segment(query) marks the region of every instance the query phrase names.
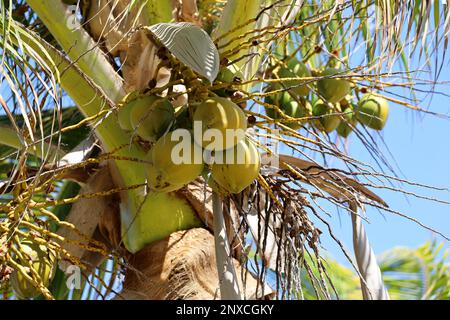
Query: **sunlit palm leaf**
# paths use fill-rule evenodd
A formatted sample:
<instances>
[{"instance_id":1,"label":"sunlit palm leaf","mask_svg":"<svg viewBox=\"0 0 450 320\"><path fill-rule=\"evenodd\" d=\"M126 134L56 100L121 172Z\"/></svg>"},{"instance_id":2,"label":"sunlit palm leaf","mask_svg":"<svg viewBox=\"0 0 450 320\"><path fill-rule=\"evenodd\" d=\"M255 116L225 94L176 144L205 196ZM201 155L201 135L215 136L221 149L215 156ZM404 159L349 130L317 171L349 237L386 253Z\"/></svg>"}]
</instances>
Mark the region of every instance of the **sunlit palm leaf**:
<instances>
[{"instance_id":1,"label":"sunlit palm leaf","mask_svg":"<svg viewBox=\"0 0 450 320\"><path fill-rule=\"evenodd\" d=\"M394 299L416 300L437 300L450 299L450 267L446 260L448 252L442 253L442 245L438 245L434 242L429 242L415 250L404 248L395 248L381 255L380 260L380 266L384 275L385 282L389 291Z\"/></svg>"}]
</instances>

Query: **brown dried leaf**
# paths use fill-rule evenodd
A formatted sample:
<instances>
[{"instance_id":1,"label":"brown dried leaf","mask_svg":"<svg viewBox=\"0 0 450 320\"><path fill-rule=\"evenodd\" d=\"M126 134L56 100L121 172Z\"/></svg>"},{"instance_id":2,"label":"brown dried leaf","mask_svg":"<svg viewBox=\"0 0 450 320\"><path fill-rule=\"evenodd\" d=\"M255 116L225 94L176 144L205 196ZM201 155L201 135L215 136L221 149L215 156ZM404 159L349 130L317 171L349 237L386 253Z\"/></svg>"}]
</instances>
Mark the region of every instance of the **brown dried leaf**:
<instances>
[{"instance_id":1,"label":"brown dried leaf","mask_svg":"<svg viewBox=\"0 0 450 320\"><path fill-rule=\"evenodd\" d=\"M91 36L97 41L104 41L107 50L115 57L120 52L126 50L128 40L127 36L130 31L137 26L146 24L145 17L143 14L140 6L134 6L130 9L130 0L96 0L94 1L89 1L89 7L86 16L86 22Z\"/></svg>"},{"instance_id":2,"label":"brown dried leaf","mask_svg":"<svg viewBox=\"0 0 450 320\"><path fill-rule=\"evenodd\" d=\"M281 169L289 169L289 165L299 169L303 175L298 178L304 182L312 185L321 189L337 199L354 200L355 196L355 192L384 206L388 206L381 198L369 190L356 180L347 177L335 171L325 169L317 164L309 161L286 155L279 155Z\"/></svg>"},{"instance_id":3,"label":"brown dried leaf","mask_svg":"<svg viewBox=\"0 0 450 320\"><path fill-rule=\"evenodd\" d=\"M133 33L128 44L128 47L126 51L121 53L121 59L123 62L123 76L125 80L125 90L129 92L137 90L141 90L147 88L150 82L156 78L158 65L161 61L157 55L157 47L146 35L145 31L140 30Z\"/></svg>"},{"instance_id":4,"label":"brown dried leaf","mask_svg":"<svg viewBox=\"0 0 450 320\"><path fill-rule=\"evenodd\" d=\"M62 242L61 246L69 252L72 256L81 260L89 266L95 267L100 260L97 254L93 254L81 246L91 246L91 239L95 240L94 235L98 230L99 223L107 217L119 214L118 209L118 203L110 196L105 197L101 196L88 199L82 198L74 203L66 219L66 221L77 227L78 232L63 226L58 230L58 234L71 241L76 241L77 243ZM103 166L93 175L88 180L81 190L79 194L100 192L112 189L114 185L112 181L108 166ZM65 270L69 265L69 261L60 261L60 269ZM108 227L103 226L103 234Z\"/></svg>"},{"instance_id":5,"label":"brown dried leaf","mask_svg":"<svg viewBox=\"0 0 450 320\"><path fill-rule=\"evenodd\" d=\"M175 8L174 13L174 17L176 21L181 21L190 22L200 26L201 24L199 17L199 14L196 0L172 0L172 6Z\"/></svg>"}]
</instances>

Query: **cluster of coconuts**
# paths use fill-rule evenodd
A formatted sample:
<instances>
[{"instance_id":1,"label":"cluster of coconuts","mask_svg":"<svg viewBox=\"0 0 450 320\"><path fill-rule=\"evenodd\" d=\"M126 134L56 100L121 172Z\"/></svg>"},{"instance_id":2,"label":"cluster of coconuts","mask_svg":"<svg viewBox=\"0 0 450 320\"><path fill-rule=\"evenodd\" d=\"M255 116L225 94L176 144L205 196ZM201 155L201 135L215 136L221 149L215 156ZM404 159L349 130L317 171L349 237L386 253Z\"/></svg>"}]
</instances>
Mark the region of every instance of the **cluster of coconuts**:
<instances>
[{"instance_id":1,"label":"cluster of coconuts","mask_svg":"<svg viewBox=\"0 0 450 320\"><path fill-rule=\"evenodd\" d=\"M34 243L28 240L22 240L21 245L20 256L15 256L16 263L22 266L27 275L41 284L46 287L48 287L56 271L56 253L51 249L45 246ZM41 295L41 291L22 273L14 270L11 276L10 283L18 299L30 299L35 298Z\"/></svg>"},{"instance_id":2,"label":"cluster of coconuts","mask_svg":"<svg viewBox=\"0 0 450 320\"><path fill-rule=\"evenodd\" d=\"M259 174L260 164L260 158L257 148L254 143L244 135L247 128L247 118L243 110L235 103L231 99L215 95L206 97L201 101L189 102L185 106L177 107L166 97L138 95L127 99L120 107L118 115L119 123L122 129L134 132L144 141L151 145L145 160L148 187L155 192L170 192L178 190L201 175L206 177L211 186L224 193L238 193L250 185ZM227 77L228 68L221 72L221 77ZM181 133L188 133L189 140L186 144L186 134L181 139ZM209 132L220 133L213 137L209 137ZM240 153L241 158L233 156ZM242 134L232 134L238 131Z\"/></svg>"},{"instance_id":3,"label":"cluster of coconuts","mask_svg":"<svg viewBox=\"0 0 450 320\"><path fill-rule=\"evenodd\" d=\"M321 77L315 84L307 80L292 80L292 78L307 78L312 76L311 72L303 62L291 58L287 63L276 70L277 79L289 79L269 85L266 91L275 93L265 98L265 103L272 105L265 107L267 116L273 119L281 120L281 123L293 129L297 129L308 122L322 132L330 133L336 130L337 134L345 138L350 134L358 122L370 128L382 131L388 118L389 110L388 102L383 98L372 93L367 93L356 103L349 102L349 96L352 89L349 81L339 77L345 75L345 71L335 68L327 68L317 75ZM314 88L317 95L312 93ZM273 106L279 107L277 111Z\"/></svg>"}]
</instances>

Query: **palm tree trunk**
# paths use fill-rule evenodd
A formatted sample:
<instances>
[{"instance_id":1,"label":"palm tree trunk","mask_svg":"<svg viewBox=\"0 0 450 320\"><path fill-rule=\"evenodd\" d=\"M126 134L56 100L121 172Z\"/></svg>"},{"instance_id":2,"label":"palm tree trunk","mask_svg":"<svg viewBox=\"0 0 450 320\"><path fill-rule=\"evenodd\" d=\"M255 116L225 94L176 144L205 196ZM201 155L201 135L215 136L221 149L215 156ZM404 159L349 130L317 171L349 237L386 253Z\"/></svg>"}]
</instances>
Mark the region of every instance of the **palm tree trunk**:
<instances>
[{"instance_id":1,"label":"palm tree trunk","mask_svg":"<svg viewBox=\"0 0 450 320\"><path fill-rule=\"evenodd\" d=\"M219 280L216 265L216 259L213 235L207 230L202 227L188 230L175 232L165 239L154 243L128 258L129 264L127 270L123 290L117 299L188 299L192 300L201 299L220 299ZM246 289L241 298L252 299L262 298L261 294L262 290L256 293L257 281L249 272L243 270L238 261L233 259L234 266L238 275L239 286ZM270 294L265 296L270 297Z\"/></svg>"}]
</instances>

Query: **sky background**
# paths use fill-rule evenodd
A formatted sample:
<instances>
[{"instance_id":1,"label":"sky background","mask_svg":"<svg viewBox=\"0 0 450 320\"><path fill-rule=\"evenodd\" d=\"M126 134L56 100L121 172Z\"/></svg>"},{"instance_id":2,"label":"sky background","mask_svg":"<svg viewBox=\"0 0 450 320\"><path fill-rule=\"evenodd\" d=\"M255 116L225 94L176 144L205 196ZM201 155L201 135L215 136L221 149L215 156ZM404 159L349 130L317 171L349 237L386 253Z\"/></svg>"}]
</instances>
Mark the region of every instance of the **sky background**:
<instances>
[{"instance_id":1,"label":"sky background","mask_svg":"<svg viewBox=\"0 0 450 320\"><path fill-rule=\"evenodd\" d=\"M439 187L450 188L450 120L439 118L435 116L411 111L402 106L390 104L390 116L385 128L381 134L403 175L402 177L414 182ZM446 249L450 249L450 243L441 237L415 224L391 213L381 212L374 208L367 208L367 217L369 221L366 225L366 230L375 252L377 255L388 249L399 246L417 247L432 239L443 243ZM450 205L416 198L412 196L405 196L400 193L384 190L373 190L386 201L393 210L400 211L445 234L450 237ZM346 212L334 210L330 221L336 235L343 240L348 250L352 252L352 241L351 218ZM440 94L433 94L430 106L427 99L421 107L432 111L449 115L450 107L450 97ZM376 165L360 141L351 135L348 145L350 155L355 158L371 165ZM322 239L322 244L325 251L339 262L349 265L340 249L327 234L325 227ZM423 189L404 184L400 187L412 192L450 202L450 192ZM445 64L440 81L450 81L450 67ZM436 90L448 94L450 90L450 84L442 84ZM380 138L375 134L378 143L382 143Z\"/></svg>"},{"instance_id":2,"label":"sky background","mask_svg":"<svg viewBox=\"0 0 450 320\"><path fill-rule=\"evenodd\" d=\"M450 61L447 53L438 81L441 83L434 88L434 94L429 93L432 89L426 82L432 80L436 70L434 56L431 60L431 66L427 66L425 57L420 55L421 43L414 52L412 42L406 41L405 51L413 76L418 82L416 95L420 101L419 108L446 115L445 119L434 115L417 112L408 109L403 106L390 103L390 114L387 124L379 134L371 130L378 145L383 145L383 139L387 149L382 149L390 164L394 166L399 177L412 182L449 189L443 192L406 185L395 185L413 193L450 202ZM444 245L444 249L450 250L450 242L413 222L389 212L381 212L377 209L368 207L366 211L367 221L365 226L374 251L378 255L389 249L401 246L414 248L422 245L428 241L435 240ZM382 189L371 189L378 195L395 211L399 211L450 237L450 205L417 198L413 196ZM351 218L347 212L330 208L331 217L327 218L336 236L343 241L348 252L353 253ZM323 253L348 266L350 265L339 247L329 236L325 225L316 220L316 225L324 232L321 237ZM353 158L377 168L376 163L364 146L355 135L351 134L347 142L348 154ZM348 46L349 62L351 68L367 64L364 45L359 41ZM404 101L410 96L409 88L389 88L387 96ZM445 49L441 41L436 50L433 39L428 38L427 49L431 51L435 50L440 62ZM384 71L405 72L398 58L391 69ZM374 35L375 21L373 17L369 21L371 32ZM393 82L406 82L406 79L392 79L384 81ZM343 167L338 163L329 163L329 167Z\"/></svg>"}]
</instances>

